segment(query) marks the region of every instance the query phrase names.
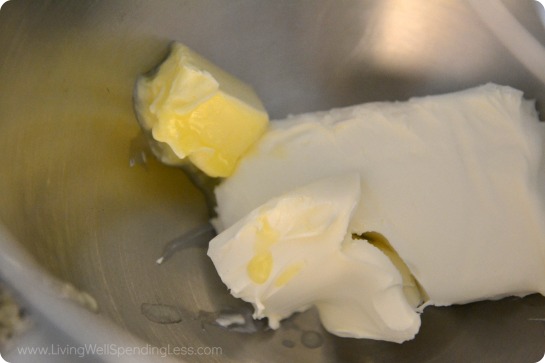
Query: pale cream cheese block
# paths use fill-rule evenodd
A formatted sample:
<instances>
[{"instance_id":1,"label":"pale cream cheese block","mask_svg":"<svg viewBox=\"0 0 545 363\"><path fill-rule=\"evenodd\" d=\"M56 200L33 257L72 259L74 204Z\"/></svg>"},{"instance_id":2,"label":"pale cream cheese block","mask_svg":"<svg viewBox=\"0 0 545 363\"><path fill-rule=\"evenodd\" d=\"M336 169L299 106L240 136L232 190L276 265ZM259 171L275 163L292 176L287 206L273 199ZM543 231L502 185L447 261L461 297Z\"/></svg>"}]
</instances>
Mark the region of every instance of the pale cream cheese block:
<instances>
[{"instance_id":1,"label":"pale cream cheese block","mask_svg":"<svg viewBox=\"0 0 545 363\"><path fill-rule=\"evenodd\" d=\"M420 327L420 317L405 296L403 279L399 271L384 253L366 241L352 238L349 228L350 221L360 200L360 177L358 172L324 179L284 194L267 202L224 231L211 241L208 253L213 261L222 280L230 289L233 295L253 304L255 308L254 318L267 317L271 328L278 328L280 320L312 306L316 306L324 327L331 332L340 336L381 339L402 342L413 338Z\"/></svg>"},{"instance_id":2,"label":"pale cream cheese block","mask_svg":"<svg viewBox=\"0 0 545 363\"><path fill-rule=\"evenodd\" d=\"M271 200L306 185L326 178L355 172L360 175L360 194L348 226L348 233L378 232L385 236L429 295L428 304L449 305L513 295L522 296L535 292L545 294L545 204L544 151L545 125L538 121L533 103L524 99L521 91L488 83L479 87L450 94L412 99L406 102L368 104L289 117L285 120L276 121L240 163L232 176L216 188L218 218L214 222L219 232L227 228L226 235L220 234L218 241L231 238L234 230L256 227L244 227L255 215L252 211ZM221 261L216 241L211 247L220 276L227 277L222 265L239 268L239 282L234 278L227 284L239 297L248 280L243 262L251 258L251 249L230 242ZM322 294L333 296L335 290L326 274L317 269L313 277L307 277L306 284L323 289ZM277 317L286 317L292 302L304 295L299 288L275 296L287 306ZM330 192L332 215L342 214L337 198L342 198L344 185L339 183L339 195ZM292 248L279 249L277 261L291 261ZM354 293L368 294L365 287L348 277ZM360 336L353 323L343 331L343 336ZM340 294L329 307L338 310L346 303ZM352 310L346 309L342 321L350 321ZM257 311L268 311L267 299ZM389 308L391 314L398 314L397 306ZM379 339L396 341L386 334ZM345 251L346 259L357 256ZM322 254L317 244L315 254ZM253 297L257 304L259 294Z\"/></svg>"}]
</instances>

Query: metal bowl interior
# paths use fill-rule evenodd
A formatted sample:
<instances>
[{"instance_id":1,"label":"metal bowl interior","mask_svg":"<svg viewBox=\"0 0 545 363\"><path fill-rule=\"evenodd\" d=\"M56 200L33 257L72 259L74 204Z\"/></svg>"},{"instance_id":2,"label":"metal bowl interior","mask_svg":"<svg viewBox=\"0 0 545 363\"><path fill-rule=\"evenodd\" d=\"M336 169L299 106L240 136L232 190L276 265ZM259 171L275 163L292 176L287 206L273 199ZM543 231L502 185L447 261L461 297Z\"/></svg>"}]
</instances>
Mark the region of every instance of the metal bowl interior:
<instances>
[{"instance_id":1,"label":"metal bowl interior","mask_svg":"<svg viewBox=\"0 0 545 363\"><path fill-rule=\"evenodd\" d=\"M95 297L101 315L127 332L156 346L221 347L222 355L184 356L187 361L249 362L268 361L359 362L439 362L456 361L535 362L542 357L545 345L544 330L545 298L538 296L424 310L422 330L414 340L400 345L376 341L336 338L323 331L313 310L294 316L278 330L244 334L209 325L208 319L223 308L243 309L249 307L231 297L214 270L204 248L188 248L160 266L154 263L166 242L207 221L207 213L203 197L180 170L163 166L150 156L146 163L129 164L145 151L132 108L132 90L136 77L154 67L165 55L170 41L179 40L255 87L274 119L292 113L320 110L377 100L404 100L412 96L448 92L488 82L511 85L524 91L527 97L537 99L540 108L545 100L545 85L519 61L519 56L491 31L470 4L463 1L390 0L306 1L190 1L20 0L7 2L0 14L0 152L5 155L0 181L0 220L22 246L52 275ZM545 41L545 33L533 1L504 0L505 5L536 41ZM182 320L174 324L158 324L141 312L144 303L174 307ZM307 331L318 332L322 340L314 347L302 339Z\"/></svg>"}]
</instances>

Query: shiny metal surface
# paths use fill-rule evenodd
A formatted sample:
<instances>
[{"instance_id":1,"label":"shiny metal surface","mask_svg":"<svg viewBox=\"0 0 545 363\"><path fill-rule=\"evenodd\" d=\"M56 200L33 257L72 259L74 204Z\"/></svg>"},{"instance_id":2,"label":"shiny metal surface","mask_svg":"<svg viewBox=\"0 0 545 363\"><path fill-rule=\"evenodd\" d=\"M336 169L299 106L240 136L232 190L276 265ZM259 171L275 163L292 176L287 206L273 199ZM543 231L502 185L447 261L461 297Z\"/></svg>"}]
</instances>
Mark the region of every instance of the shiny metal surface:
<instances>
[{"instance_id":1,"label":"shiny metal surface","mask_svg":"<svg viewBox=\"0 0 545 363\"><path fill-rule=\"evenodd\" d=\"M545 342L545 299L539 296L424 310L422 330L415 340L401 345L373 341L336 338L323 332L313 311L295 316L281 330L243 334L208 325L206 320L221 309L246 306L230 297L202 248L189 248L160 266L155 264L165 242L203 223L207 217L203 198L179 169L164 167L150 157L146 164L129 165L142 151L130 98L135 77L157 64L165 54L170 40L181 41L254 86L273 117L376 100L403 100L413 96L451 91L491 81L520 88L541 107L545 99L545 86L520 60L517 45L507 46L468 3L460 0L425 0L215 1L156 0L152 1L60 0L11 0L0 11L0 151L4 156L0 174L0 219L13 235L50 273L95 297L102 315L130 333L158 346L220 346L222 355L180 357L189 361L253 362L286 361L339 362L535 362L543 356ZM504 4L538 43L545 44L545 32L533 1L504 0ZM172 306L179 316L174 324L160 324L142 315L142 303ZM320 347L308 348L300 341L304 331L319 331L324 339Z\"/></svg>"}]
</instances>

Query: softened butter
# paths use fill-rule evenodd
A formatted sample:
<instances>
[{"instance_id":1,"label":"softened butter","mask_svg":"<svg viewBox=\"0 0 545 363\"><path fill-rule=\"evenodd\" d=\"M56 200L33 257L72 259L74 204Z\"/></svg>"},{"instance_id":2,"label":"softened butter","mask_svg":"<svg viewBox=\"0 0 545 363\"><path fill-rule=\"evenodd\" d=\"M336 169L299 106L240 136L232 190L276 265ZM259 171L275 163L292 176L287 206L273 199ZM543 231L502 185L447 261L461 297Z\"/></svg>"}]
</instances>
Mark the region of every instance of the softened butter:
<instances>
[{"instance_id":1,"label":"softened butter","mask_svg":"<svg viewBox=\"0 0 545 363\"><path fill-rule=\"evenodd\" d=\"M239 159L262 134L268 125L268 116L259 99L251 87L211 63L182 44L174 43L169 56L152 74L141 77L137 82L135 96L135 106L139 120L144 129L150 132L154 142L153 146L155 153L164 163L175 165L189 161L209 176L214 177L225 177L230 175L235 169Z\"/></svg>"}]
</instances>

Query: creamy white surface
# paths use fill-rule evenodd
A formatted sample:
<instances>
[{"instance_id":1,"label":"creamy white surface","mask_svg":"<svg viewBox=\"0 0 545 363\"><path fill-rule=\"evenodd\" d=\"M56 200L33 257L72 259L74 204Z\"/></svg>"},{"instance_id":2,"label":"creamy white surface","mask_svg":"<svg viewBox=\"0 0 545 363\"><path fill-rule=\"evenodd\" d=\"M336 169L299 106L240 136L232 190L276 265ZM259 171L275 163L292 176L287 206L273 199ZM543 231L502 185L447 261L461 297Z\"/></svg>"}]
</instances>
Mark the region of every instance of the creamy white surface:
<instances>
[{"instance_id":1,"label":"creamy white surface","mask_svg":"<svg viewBox=\"0 0 545 363\"><path fill-rule=\"evenodd\" d=\"M253 210L270 199L322 178L356 172L361 176L361 199L353 213L349 226L351 232L377 231L383 234L402 257L429 295L431 304L444 305L539 292L545 295L545 209L543 151L545 126L536 119L533 103L523 100L521 92L511 88L490 84L452 94L413 99L402 103L374 103L323 112L305 114L274 122L269 130L242 161L235 173L216 189L218 218L215 224L220 230L233 225ZM328 293L327 276L318 270L312 282ZM224 260L245 258L244 249L233 244L231 254L225 255ZM343 305L340 298L330 308L338 309ZM287 301L296 298L287 292L281 296ZM290 249L285 249L286 257L294 252ZM361 287L355 283L352 293ZM388 313L397 314L393 308Z\"/></svg>"},{"instance_id":2,"label":"creamy white surface","mask_svg":"<svg viewBox=\"0 0 545 363\"><path fill-rule=\"evenodd\" d=\"M270 326L277 329L280 320L297 311L305 310L311 306L317 306L323 326L329 331L340 336L380 339L401 342L413 338L420 327L420 318L404 295L401 275L388 258L377 248L365 241L352 239L349 224L360 198L360 174L352 173L324 179L270 200L227 229L211 241L208 253L224 283L229 287L233 295L252 303L255 308L254 318L268 317ZM278 232L278 238L270 246L273 263L271 274L264 283L255 283L250 277L247 270L248 262L256 255L256 246L259 242L259 232L268 229L267 235L271 235L271 231ZM283 272L295 265L297 272L279 285Z\"/></svg>"}]
</instances>

